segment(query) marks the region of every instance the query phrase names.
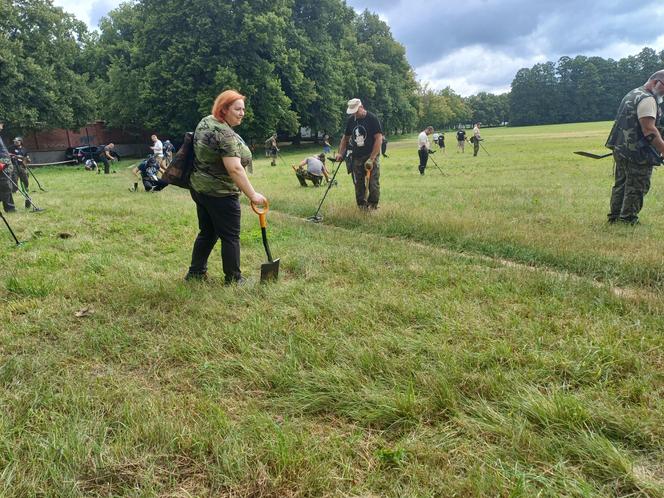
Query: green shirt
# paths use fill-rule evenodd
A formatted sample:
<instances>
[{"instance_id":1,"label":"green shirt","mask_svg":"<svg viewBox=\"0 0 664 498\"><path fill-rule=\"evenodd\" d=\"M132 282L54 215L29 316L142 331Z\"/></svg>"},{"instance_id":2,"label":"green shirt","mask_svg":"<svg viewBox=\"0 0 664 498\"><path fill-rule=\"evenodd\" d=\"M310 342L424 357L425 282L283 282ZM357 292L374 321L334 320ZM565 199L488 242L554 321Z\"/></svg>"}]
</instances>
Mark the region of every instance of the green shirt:
<instances>
[{"instance_id":1,"label":"green shirt","mask_svg":"<svg viewBox=\"0 0 664 498\"><path fill-rule=\"evenodd\" d=\"M242 164L245 168L251 163L252 157L249 149L239 135L235 133L227 123L218 121L213 115L208 115L199 122L194 133L194 152L195 156L194 167L190 179L192 189L203 194L220 197L239 194L240 190L229 175L223 163L223 157L237 157L241 159Z\"/></svg>"}]
</instances>

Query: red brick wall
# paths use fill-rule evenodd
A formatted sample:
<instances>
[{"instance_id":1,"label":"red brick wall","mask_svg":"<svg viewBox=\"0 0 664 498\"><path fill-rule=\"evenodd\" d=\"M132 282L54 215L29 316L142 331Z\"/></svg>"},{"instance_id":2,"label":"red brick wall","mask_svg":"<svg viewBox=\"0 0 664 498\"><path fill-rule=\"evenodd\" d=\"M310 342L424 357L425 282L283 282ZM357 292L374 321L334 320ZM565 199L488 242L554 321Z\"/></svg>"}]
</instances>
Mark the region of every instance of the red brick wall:
<instances>
[{"instance_id":1,"label":"red brick wall","mask_svg":"<svg viewBox=\"0 0 664 498\"><path fill-rule=\"evenodd\" d=\"M134 134L130 134L118 129L106 128L103 122L95 122L87 125L76 131L61 129L44 130L36 132L28 132L23 137L26 148L31 152L62 151L70 147L76 147L88 144L88 135L92 145L106 144L112 142L119 144L152 143L149 139L151 133L145 132L138 135Z\"/></svg>"}]
</instances>

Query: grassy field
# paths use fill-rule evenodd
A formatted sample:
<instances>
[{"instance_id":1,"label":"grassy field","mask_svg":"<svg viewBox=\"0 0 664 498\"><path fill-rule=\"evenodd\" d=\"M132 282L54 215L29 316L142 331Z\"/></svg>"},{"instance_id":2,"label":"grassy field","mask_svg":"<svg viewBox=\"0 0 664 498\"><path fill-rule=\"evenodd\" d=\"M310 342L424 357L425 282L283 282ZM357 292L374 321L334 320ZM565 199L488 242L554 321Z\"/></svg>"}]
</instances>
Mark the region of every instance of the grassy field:
<instances>
[{"instance_id":1,"label":"grassy field","mask_svg":"<svg viewBox=\"0 0 664 498\"><path fill-rule=\"evenodd\" d=\"M487 152L457 154L452 133L447 134L448 153L433 155L446 177L431 164L423 178L418 173L414 136L392 139L381 169L381 207L376 213L357 212L344 166L323 207L321 224L308 223L325 189L301 188L289 166L315 149L288 149L276 168L259 156L251 182L272 201L268 230L273 256L282 258L279 283L263 286L255 283L264 256L257 219L243 200L242 267L254 282L246 287L225 287L217 251L210 263L211 283L183 283L196 230L195 211L186 191L171 187L158 194L129 193L131 160L120 163L114 175L100 176L74 168L48 168L35 171L48 193L34 193L35 202L47 211L7 216L24 245L15 249L7 231L0 232L3 261L0 271L0 496L225 496L232 497L664 496L664 297L664 184L657 170L638 227L608 226L605 221L612 178L610 159L596 161L571 154L575 150L601 151L610 123L483 130Z\"/></svg>"}]
</instances>

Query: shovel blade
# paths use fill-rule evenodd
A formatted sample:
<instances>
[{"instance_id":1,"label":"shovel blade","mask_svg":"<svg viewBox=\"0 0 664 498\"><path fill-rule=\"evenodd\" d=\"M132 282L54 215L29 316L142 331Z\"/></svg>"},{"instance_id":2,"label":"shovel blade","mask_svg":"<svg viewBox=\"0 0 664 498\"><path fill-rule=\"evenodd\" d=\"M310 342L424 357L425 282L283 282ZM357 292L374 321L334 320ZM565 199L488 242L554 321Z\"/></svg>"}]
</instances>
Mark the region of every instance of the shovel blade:
<instances>
[{"instance_id":1,"label":"shovel blade","mask_svg":"<svg viewBox=\"0 0 664 498\"><path fill-rule=\"evenodd\" d=\"M271 262L266 262L261 265L261 276L260 281L263 282L276 281L278 277L280 259L278 258Z\"/></svg>"},{"instance_id":2,"label":"shovel blade","mask_svg":"<svg viewBox=\"0 0 664 498\"><path fill-rule=\"evenodd\" d=\"M583 151L576 151L573 153L584 157L586 157L596 159L601 159L613 155L613 153L604 154L600 155L587 152Z\"/></svg>"}]
</instances>

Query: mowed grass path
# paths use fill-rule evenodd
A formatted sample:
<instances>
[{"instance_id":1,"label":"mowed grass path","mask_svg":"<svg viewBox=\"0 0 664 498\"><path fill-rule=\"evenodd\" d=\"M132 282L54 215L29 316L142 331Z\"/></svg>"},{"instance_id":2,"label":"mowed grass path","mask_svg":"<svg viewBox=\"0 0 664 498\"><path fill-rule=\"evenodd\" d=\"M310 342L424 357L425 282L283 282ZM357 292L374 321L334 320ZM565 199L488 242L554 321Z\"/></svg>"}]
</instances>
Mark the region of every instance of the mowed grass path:
<instances>
[{"instance_id":1,"label":"mowed grass path","mask_svg":"<svg viewBox=\"0 0 664 498\"><path fill-rule=\"evenodd\" d=\"M575 158L566 148L600 150L607 124L484 131L489 157L457 156L448 133L448 157L433 156L449 177L431 167L423 179L417 174L413 140L394 140L383 165L381 210L368 216L353 209L351 180L345 174L330 192L322 225L301 220L314 211L325 189L299 188L290 168L257 160L252 182L273 201L268 230L273 254L283 260L277 285L224 288L218 257L211 260L212 283L183 283L196 227L193 205L186 192L172 187L159 194L129 193L128 161L107 178L76 169L54 168L35 171L49 191L34 196L48 211L8 217L25 245L14 249L6 233L0 274L0 496L664 496L663 301L661 294L661 181L656 173L639 228L604 226L609 187L611 163ZM245 205L242 238L244 272L255 279L264 256L256 217ZM302 151L286 154L289 164L304 155ZM630 286L630 293L615 293L615 284Z\"/></svg>"}]
</instances>

